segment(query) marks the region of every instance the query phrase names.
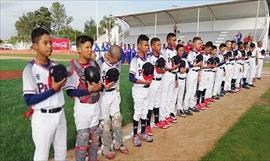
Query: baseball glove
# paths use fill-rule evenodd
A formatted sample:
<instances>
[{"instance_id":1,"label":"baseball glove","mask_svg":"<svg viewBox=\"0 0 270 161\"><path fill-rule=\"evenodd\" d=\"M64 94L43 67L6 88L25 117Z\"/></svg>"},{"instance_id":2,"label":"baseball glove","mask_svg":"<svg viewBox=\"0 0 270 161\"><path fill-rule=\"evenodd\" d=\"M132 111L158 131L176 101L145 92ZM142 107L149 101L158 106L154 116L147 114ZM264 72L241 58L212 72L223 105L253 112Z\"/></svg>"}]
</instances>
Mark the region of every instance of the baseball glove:
<instances>
[{"instance_id":1,"label":"baseball glove","mask_svg":"<svg viewBox=\"0 0 270 161\"><path fill-rule=\"evenodd\" d=\"M49 70L49 73L50 77L53 77L55 82L59 82L65 78L67 78L68 72L67 74L67 70L65 66L61 64L56 64L58 65L51 66Z\"/></svg>"},{"instance_id":2,"label":"baseball glove","mask_svg":"<svg viewBox=\"0 0 270 161\"><path fill-rule=\"evenodd\" d=\"M106 73L106 80L108 83L111 82L117 82L119 78L119 73L118 69L114 68L109 69Z\"/></svg>"}]
</instances>

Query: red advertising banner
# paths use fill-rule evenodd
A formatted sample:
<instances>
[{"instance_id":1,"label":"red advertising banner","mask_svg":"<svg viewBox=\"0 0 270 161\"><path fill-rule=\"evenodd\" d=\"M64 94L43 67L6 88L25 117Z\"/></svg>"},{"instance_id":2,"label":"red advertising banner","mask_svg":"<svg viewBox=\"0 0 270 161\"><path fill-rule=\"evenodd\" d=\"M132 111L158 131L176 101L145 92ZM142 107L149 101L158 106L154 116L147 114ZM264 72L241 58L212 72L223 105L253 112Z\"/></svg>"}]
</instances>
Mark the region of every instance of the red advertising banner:
<instances>
[{"instance_id":1,"label":"red advertising banner","mask_svg":"<svg viewBox=\"0 0 270 161\"><path fill-rule=\"evenodd\" d=\"M52 42L53 50L69 50L69 41L70 43L69 38L52 38Z\"/></svg>"}]
</instances>

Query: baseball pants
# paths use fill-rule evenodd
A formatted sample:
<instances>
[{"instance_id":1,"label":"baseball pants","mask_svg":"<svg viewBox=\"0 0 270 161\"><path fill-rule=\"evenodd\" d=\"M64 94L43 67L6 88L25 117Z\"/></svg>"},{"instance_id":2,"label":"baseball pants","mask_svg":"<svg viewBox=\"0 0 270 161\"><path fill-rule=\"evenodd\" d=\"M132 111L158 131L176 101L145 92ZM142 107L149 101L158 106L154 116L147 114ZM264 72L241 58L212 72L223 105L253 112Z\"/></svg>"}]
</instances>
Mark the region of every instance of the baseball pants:
<instances>
[{"instance_id":1,"label":"baseball pants","mask_svg":"<svg viewBox=\"0 0 270 161\"><path fill-rule=\"evenodd\" d=\"M248 81L247 79L248 84L253 84L253 79L255 78L256 72L256 62L255 58L251 58L249 59L250 67L249 74Z\"/></svg>"},{"instance_id":2,"label":"baseball pants","mask_svg":"<svg viewBox=\"0 0 270 161\"><path fill-rule=\"evenodd\" d=\"M256 74L256 78L261 78L261 74L263 66L263 58L259 58L258 61Z\"/></svg>"},{"instance_id":3,"label":"baseball pants","mask_svg":"<svg viewBox=\"0 0 270 161\"><path fill-rule=\"evenodd\" d=\"M224 75L224 71L222 67L219 67L217 70L216 74L215 75L215 81L213 91L213 95L216 96L220 93L221 83L222 85L222 80Z\"/></svg>"},{"instance_id":4,"label":"baseball pants","mask_svg":"<svg viewBox=\"0 0 270 161\"><path fill-rule=\"evenodd\" d=\"M190 69L187 75L186 86L186 94L184 100L184 109L188 109L189 107L191 108L195 107L196 103L196 95L195 97L196 93L198 77L198 72L194 71L191 69Z\"/></svg>"}]
</instances>

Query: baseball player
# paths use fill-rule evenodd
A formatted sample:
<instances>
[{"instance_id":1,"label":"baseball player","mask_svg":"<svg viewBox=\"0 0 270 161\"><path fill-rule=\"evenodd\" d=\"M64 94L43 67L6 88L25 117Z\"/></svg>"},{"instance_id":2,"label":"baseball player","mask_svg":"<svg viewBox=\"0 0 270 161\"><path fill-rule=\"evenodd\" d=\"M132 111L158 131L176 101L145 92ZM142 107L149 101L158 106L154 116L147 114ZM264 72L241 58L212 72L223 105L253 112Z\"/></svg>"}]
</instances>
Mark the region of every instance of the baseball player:
<instances>
[{"instance_id":1,"label":"baseball player","mask_svg":"<svg viewBox=\"0 0 270 161\"><path fill-rule=\"evenodd\" d=\"M172 60L173 57L176 56L176 52L175 48L176 44L176 35L173 33L169 33L168 32L166 41L167 39L168 46L164 49L162 54L164 57L166 61L165 69L166 71L162 79L161 97L160 112L160 120L166 123L169 128L169 123L176 123L176 118L174 114L175 103L173 100L173 93L175 86L176 88L177 77L176 72L177 74L178 67Z\"/></svg>"},{"instance_id":2,"label":"baseball player","mask_svg":"<svg viewBox=\"0 0 270 161\"><path fill-rule=\"evenodd\" d=\"M204 47L204 51L202 57L203 55L203 60L200 72L199 73L199 82L198 89L196 93L197 97L196 109L200 110L204 110L210 101L206 94L207 90L209 90L210 83L211 85L210 76L211 78L210 72L212 72L211 69L212 66L210 56L213 44L212 42L207 42Z\"/></svg>"},{"instance_id":3,"label":"baseball player","mask_svg":"<svg viewBox=\"0 0 270 161\"><path fill-rule=\"evenodd\" d=\"M263 66L263 60L265 56L265 48L264 50L262 41L258 41L257 53L256 58L257 62L256 60L257 67L256 65L256 78L260 80L261 78L261 74Z\"/></svg>"},{"instance_id":4,"label":"baseball player","mask_svg":"<svg viewBox=\"0 0 270 161\"><path fill-rule=\"evenodd\" d=\"M183 58L185 50L184 46L180 44L179 43L176 47L177 55L180 59L180 61L179 70L177 74L178 80L178 86L179 87L175 88L174 95L175 99L174 99L176 103L176 114L177 116L186 117L187 115L191 115L191 113L189 112L184 112L189 110L187 109L189 108L183 106L184 95L186 83L187 72L189 67L188 64L187 60L184 58Z\"/></svg>"},{"instance_id":5,"label":"baseball player","mask_svg":"<svg viewBox=\"0 0 270 161\"><path fill-rule=\"evenodd\" d=\"M234 66L235 62L232 51L231 50L231 44L232 44L230 40L227 40L226 43L226 55L227 55L229 60L226 64L226 73L225 88L224 86L225 92L231 92L232 78L234 70Z\"/></svg>"},{"instance_id":6,"label":"baseball player","mask_svg":"<svg viewBox=\"0 0 270 161\"><path fill-rule=\"evenodd\" d=\"M187 75L186 84L186 92L184 100L184 108L187 109L188 107L190 113L192 111L194 112L198 112L200 111L195 108L196 102L196 97L195 97L198 79L198 73L202 64L203 61L201 53L200 53L202 45L202 41L200 37L195 37L194 36L193 41L194 46L192 51L188 54L187 59L187 60L189 64L189 71Z\"/></svg>"},{"instance_id":7,"label":"baseball player","mask_svg":"<svg viewBox=\"0 0 270 161\"><path fill-rule=\"evenodd\" d=\"M133 83L134 83L132 89L132 95L134 103L133 125L133 140L134 146L139 147L141 146L141 138L146 141L148 142L152 142L154 138L146 133L145 134L145 129L146 125L147 117L149 102L149 87L152 81L152 79L153 78L149 79L144 78L143 71L143 66L149 61L146 56L147 50L148 52L149 44L148 45L149 38L145 35L140 35L137 40L138 51L137 55L133 58L130 65L129 76L129 81ZM138 134L138 127L139 119L141 122L141 135Z\"/></svg>"},{"instance_id":8,"label":"baseball player","mask_svg":"<svg viewBox=\"0 0 270 161\"><path fill-rule=\"evenodd\" d=\"M32 115L31 123L32 131L32 136L35 146L35 150L33 160L36 161L44 160L48 160L49 152L52 142L54 147L54 159L57 160L62 161L66 160L67 138L67 131L65 114L63 108L65 102L63 93L62 88L65 84L66 78L57 83L54 79L50 77L49 70L51 66L56 64L48 58L52 53L52 44L49 32L42 28L35 28L31 34L32 43L32 47L36 52L36 58L27 64L23 71L23 93L25 102L27 106L30 106L29 110L31 111Z\"/></svg>"},{"instance_id":9,"label":"baseball player","mask_svg":"<svg viewBox=\"0 0 270 161\"><path fill-rule=\"evenodd\" d=\"M250 43L250 47L249 50L251 53L251 57L250 55L249 62L250 68L247 81L249 86L251 87L255 87L255 85L253 83L255 82L256 68L256 59L257 51L254 43Z\"/></svg>"},{"instance_id":10,"label":"baseball player","mask_svg":"<svg viewBox=\"0 0 270 161\"><path fill-rule=\"evenodd\" d=\"M209 84L206 94L206 98L208 98L210 99L208 100L213 102L213 99L219 99L219 97L212 97L214 96L213 92L215 81L216 73L218 69L218 64L220 63L218 58L217 55L217 48L214 44L212 47L210 58L211 70L209 73Z\"/></svg>"},{"instance_id":11,"label":"baseball player","mask_svg":"<svg viewBox=\"0 0 270 161\"><path fill-rule=\"evenodd\" d=\"M237 67L236 67L235 75L237 75L236 73L239 72L237 78L236 79L236 84L235 82L236 86L235 84L236 88L236 92L239 92L240 90L241 85L240 84L243 77L244 67L244 59L243 55L245 54L244 47L243 43L241 42L239 42L238 45L238 51L237 49L238 54L236 56L236 63ZM239 71L236 70L238 69Z\"/></svg>"},{"instance_id":12,"label":"baseball player","mask_svg":"<svg viewBox=\"0 0 270 161\"><path fill-rule=\"evenodd\" d=\"M101 120L102 132L101 139L104 146L102 152L105 157L109 159L115 159L115 152L111 148L112 140L113 136L112 135L111 130L113 130L115 138L114 149L118 150L122 153L127 154L129 150L124 145L123 139L122 124L122 116L120 112L120 103L119 80L118 80L120 69L121 51L120 47L116 45L112 45L109 50L104 56L97 60L97 62L101 68L101 72L102 82L105 88L101 93L101 98L100 102L101 108Z\"/></svg>"},{"instance_id":13,"label":"baseball player","mask_svg":"<svg viewBox=\"0 0 270 161\"><path fill-rule=\"evenodd\" d=\"M245 42L244 45L244 52L242 54L244 61L243 59L244 66L243 73L243 77L242 81L243 79L242 86L243 88L247 89L251 88L248 85L248 84L247 80L250 68L249 58L250 56L248 55L249 51L249 46L248 42Z\"/></svg>"},{"instance_id":14,"label":"baseball player","mask_svg":"<svg viewBox=\"0 0 270 161\"><path fill-rule=\"evenodd\" d=\"M90 160L93 161L97 160L98 143L99 139L100 131L99 127L100 113L100 95L99 91L104 88L100 82L92 82L86 81L85 69L92 66L99 69L99 65L91 59L92 50L92 46L94 41L91 37L82 35L77 37L76 42L77 50L80 57L76 60L71 60L69 65L70 73L67 82L67 94L70 96L75 98L74 109L74 115L77 132L75 152L75 157L76 161L85 161L88 150ZM100 74L95 76L100 79ZM91 140L90 145L89 145L89 139Z\"/></svg>"},{"instance_id":15,"label":"baseball player","mask_svg":"<svg viewBox=\"0 0 270 161\"><path fill-rule=\"evenodd\" d=\"M152 50L152 54L149 56L149 60L155 67L153 80L149 88L149 98L150 96L149 104L149 108L147 118L147 122L146 133L149 135L153 135L150 124L152 112L154 113L154 128L159 128L164 129L168 128L167 124L163 121L159 121L159 111L161 96L161 83L162 77L165 72L165 61L164 57L160 54L161 48L161 42L159 38L152 38L150 42Z\"/></svg>"},{"instance_id":16,"label":"baseball player","mask_svg":"<svg viewBox=\"0 0 270 161\"><path fill-rule=\"evenodd\" d=\"M213 98L215 99L224 94L223 91L224 93L224 85L225 81L224 83L225 73L225 67L224 56L226 48L226 45L223 43L221 43L219 47L219 53L216 58L217 60L218 58L217 62L219 62L218 65L215 76L215 81L213 91Z\"/></svg>"}]
</instances>

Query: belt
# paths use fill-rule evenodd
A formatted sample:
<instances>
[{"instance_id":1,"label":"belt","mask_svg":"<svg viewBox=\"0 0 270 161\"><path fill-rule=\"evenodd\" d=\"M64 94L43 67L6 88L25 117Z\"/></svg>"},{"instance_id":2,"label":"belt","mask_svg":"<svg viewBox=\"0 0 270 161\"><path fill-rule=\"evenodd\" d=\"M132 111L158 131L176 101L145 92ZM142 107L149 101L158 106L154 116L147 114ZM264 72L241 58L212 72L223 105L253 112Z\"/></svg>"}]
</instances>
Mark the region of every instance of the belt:
<instances>
[{"instance_id":1,"label":"belt","mask_svg":"<svg viewBox=\"0 0 270 161\"><path fill-rule=\"evenodd\" d=\"M234 65L236 63L230 63L230 65Z\"/></svg>"},{"instance_id":2,"label":"belt","mask_svg":"<svg viewBox=\"0 0 270 161\"><path fill-rule=\"evenodd\" d=\"M236 63L242 65L244 65L242 63L238 62Z\"/></svg>"},{"instance_id":3,"label":"belt","mask_svg":"<svg viewBox=\"0 0 270 161\"><path fill-rule=\"evenodd\" d=\"M170 73L175 74L178 72L170 71L169 70Z\"/></svg>"},{"instance_id":4,"label":"belt","mask_svg":"<svg viewBox=\"0 0 270 161\"><path fill-rule=\"evenodd\" d=\"M163 79L161 78L153 78L153 80L160 81Z\"/></svg>"},{"instance_id":5,"label":"belt","mask_svg":"<svg viewBox=\"0 0 270 161\"><path fill-rule=\"evenodd\" d=\"M260 59L265 59L263 58L257 58Z\"/></svg>"},{"instance_id":6,"label":"belt","mask_svg":"<svg viewBox=\"0 0 270 161\"><path fill-rule=\"evenodd\" d=\"M41 112L44 113L55 113L59 112L64 108L62 107L56 107L58 108L48 109L41 109Z\"/></svg>"},{"instance_id":7,"label":"belt","mask_svg":"<svg viewBox=\"0 0 270 161\"><path fill-rule=\"evenodd\" d=\"M200 70L198 69L190 69L193 71L198 72Z\"/></svg>"},{"instance_id":8,"label":"belt","mask_svg":"<svg viewBox=\"0 0 270 161\"><path fill-rule=\"evenodd\" d=\"M142 87L147 88L151 87L149 86L151 85L145 85Z\"/></svg>"},{"instance_id":9,"label":"belt","mask_svg":"<svg viewBox=\"0 0 270 161\"><path fill-rule=\"evenodd\" d=\"M249 62L245 62L247 64L251 64Z\"/></svg>"},{"instance_id":10,"label":"belt","mask_svg":"<svg viewBox=\"0 0 270 161\"><path fill-rule=\"evenodd\" d=\"M185 78L177 77L179 78L178 79L183 80L187 79Z\"/></svg>"},{"instance_id":11,"label":"belt","mask_svg":"<svg viewBox=\"0 0 270 161\"><path fill-rule=\"evenodd\" d=\"M213 74L214 73L217 72L212 70Z\"/></svg>"},{"instance_id":12,"label":"belt","mask_svg":"<svg viewBox=\"0 0 270 161\"><path fill-rule=\"evenodd\" d=\"M226 69L223 67L218 67L221 69Z\"/></svg>"},{"instance_id":13,"label":"belt","mask_svg":"<svg viewBox=\"0 0 270 161\"><path fill-rule=\"evenodd\" d=\"M110 92L115 90L117 88L113 88L105 90L106 92Z\"/></svg>"},{"instance_id":14,"label":"belt","mask_svg":"<svg viewBox=\"0 0 270 161\"><path fill-rule=\"evenodd\" d=\"M251 58L255 58L255 56L251 56Z\"/></svg>"}]
</instances>

